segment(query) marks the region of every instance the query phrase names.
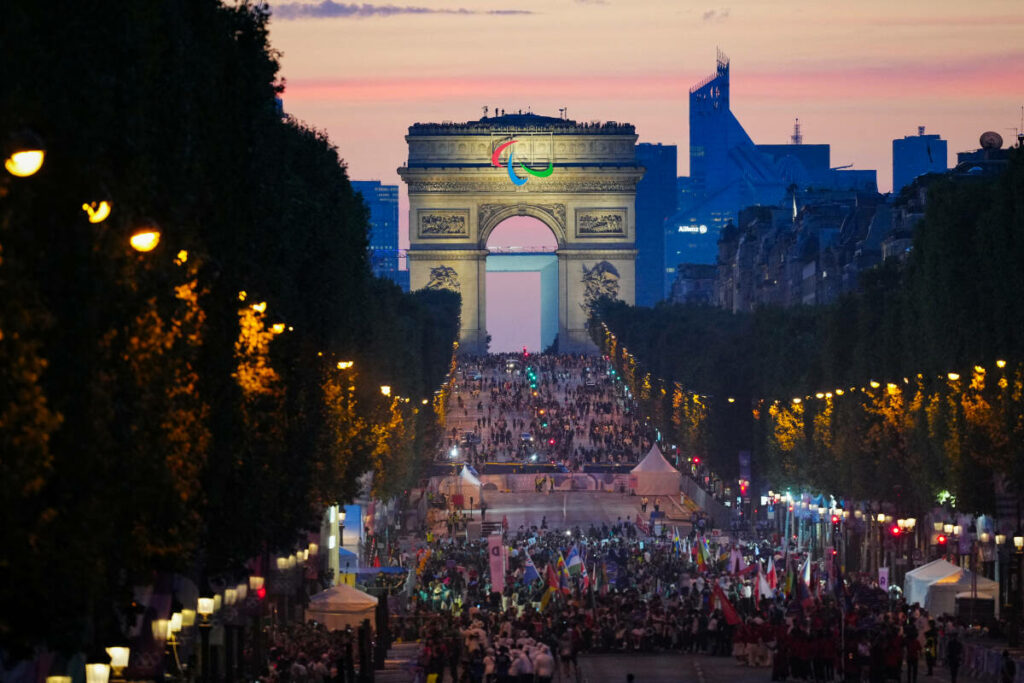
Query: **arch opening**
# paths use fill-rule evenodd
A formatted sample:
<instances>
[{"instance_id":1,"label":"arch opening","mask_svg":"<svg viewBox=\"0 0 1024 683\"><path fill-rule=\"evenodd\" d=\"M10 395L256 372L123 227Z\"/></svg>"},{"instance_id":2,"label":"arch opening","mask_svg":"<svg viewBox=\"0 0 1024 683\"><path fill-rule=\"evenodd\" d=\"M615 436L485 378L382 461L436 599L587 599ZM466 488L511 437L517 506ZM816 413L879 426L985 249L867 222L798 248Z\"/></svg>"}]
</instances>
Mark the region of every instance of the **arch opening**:
<instances>
[{"instance_id":1,"label":"arch opening","mask_svg":"<svg viewBox=\"0 0 1024 683\"><path fill-rule=\"evenodd\" d=\"M555 250L559 247L555 232L545 223L535 217L516 215L498 222L486 238L487 257L486 278L486 329L491 338L489 350L494 353L521 351L524 347L533 352L541 351L553 343L558 327L558 266Z\"/></svg>"}]
</instances>

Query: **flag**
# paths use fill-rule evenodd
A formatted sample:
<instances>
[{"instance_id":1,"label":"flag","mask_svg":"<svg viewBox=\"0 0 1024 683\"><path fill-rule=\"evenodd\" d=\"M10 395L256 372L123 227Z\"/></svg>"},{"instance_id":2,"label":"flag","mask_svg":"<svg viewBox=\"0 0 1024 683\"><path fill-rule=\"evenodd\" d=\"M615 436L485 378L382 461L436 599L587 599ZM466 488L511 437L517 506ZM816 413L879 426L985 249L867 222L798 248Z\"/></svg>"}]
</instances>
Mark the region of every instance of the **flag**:
<instances>
[{"instance_id":1,"label":"flag","mask_svg":"<svg viewBox=\"0 0 1024 683\"><path fill-rule=\"evenodd\" d=\"M697 549L697 563L699 571L705 571L709 562L711 561L711 554L705 537L701 537Z\"/></svg>"},{"instance_id":2,"label":"flag","mask_svg":"<svg viewBox=\"0 0 1024 683\"><path fill-rule=\"evenodd\" d=\"M715 583L712 590L713 596L718 600L723 616L728 624L732 626L735 626L743 622L741 618L734 607L725 596L724 592L719 584Z\"/></svg>"},{"instance_id":3,"label":"flag","mask_svg":"<svg viewBox=\"0 0 1024 683\"><path fill-rule=\"evenodd\" d=\"M809 588L812 584L811 573L811 552L808 550L807 556L800 571L802 580Z\"/></svg>"},{"instance_id":4,"label":"flag","mask_svg":"<svg viewBox=\"0 0 1024 683\"><path fill-rule=\"evenodd\" d=\"M557 593L557 589L549 586L546 590L540 602L541 611L545 610L552 597Z\"/></svg>"},{"instance_id":5,"label":"flag","mask_svg":"<svg viewBox=\"0 0 1024 683\"><path fill-rule=\"evenodd\" d=\"M559 589L568 594L570 591L570 577L565 560L560 551L559 554L557 563L558 585Z\"/></svg>"},{"instance_id":6,"label":"flag","mask_svg":"<svg viewBox=\"0 0 1024 683\"><path fill-rule=\"evenodd\" d=\"M766 578L764 574L759 571L757 577L757 587L756 585L755 595L759 597L770 598L774 598L774 589Z\"/></svg>"},{"instance_id":7,"label":"flag","mask_svg":"<svg viewBox=\"0 0 1024 683\"><path fill-rule=\"evenodd\" d=\"M673 550L675 555L680 555L682 551L681 541L677 527L673 527Z\"/></svg>"},{"instance_id":8,"label":"flag","mask_svg":"<svg viewBox=\"0 0 1024 683\"><path fill-rule=\"evenodd\" d=\"M773 557L769 557L767 572L766 577L768 584L774 591L778 586L778 578Z\"/></svg>"},{"instance_id":9,"label":"flag","mask_svg":"<svg viewBox=\"0 0 1024 683\"><path fill-rule=\"evenodd\" d=\"M566 561L568 574L571 576L576 576L580 574L583 563L581 558L574 545L570 550Z\"/></svg>"},{"instance_id":10,"label":"flag","mask_svg":"<svg viewBox=\"0 0 1024 683\"><path fill-rule=\"evenodd\" d=\"M488 547L491 588L494 592L503 592L505 585L505 569L506 565L505 548L503 544L502 537L498 534L492 534L488 539Z\"/></svg>"},{"instance_id":11,"label":"flag","mask_svg":"<svg viewBox=\"0 0 1024 683\"><path fill-rule=\"evenodd\" d=\"M524 583L528 585L541 579L541 577L534 564L528 552L524 548L525 562L525 566L523 578Z\"/></svg>"},{"instance_id":12,"label":"flag","mask_svg":"<svg viewBox=\"0 0 1024 683\"><path fill-rule=\"evenodd\" d=\"M795 582L796 585L794 594L795 602L805 609L812 607L814 603L814 598L811 593L809 585L801 579Z\"/></svg>"},{"instance_id":13,"label":"flag","mask_svg":"<svg viewBox=\"0 0 1024 683\"><path fill-rule=\"evenodd\" d=\"M590 584L590 578L585 564L583 562L581 572L581 590L586 591Z\"/></svg>"},{"instance_id":14,"label":"flag","mask_svg":"<svg viewBox=\"0 0 1024 683\"><path fill-rule=\"evenodd\" d=\"M551 563L548 563L546 570L546 576L545 580L548 587L557 589L559 585L559 580L557 575Z\"/></svg>"},{"instance_id":15,"label":"flag","mask_svg":"<svg viewBox=\"0 0 1024 683\"><path fill-rule=\"evenodd\" d=\"M738 546L734 546L730 552L727 569L728 573L739 573L743 572L747 569L747 565Z\"/></svg>"}]
</instances>

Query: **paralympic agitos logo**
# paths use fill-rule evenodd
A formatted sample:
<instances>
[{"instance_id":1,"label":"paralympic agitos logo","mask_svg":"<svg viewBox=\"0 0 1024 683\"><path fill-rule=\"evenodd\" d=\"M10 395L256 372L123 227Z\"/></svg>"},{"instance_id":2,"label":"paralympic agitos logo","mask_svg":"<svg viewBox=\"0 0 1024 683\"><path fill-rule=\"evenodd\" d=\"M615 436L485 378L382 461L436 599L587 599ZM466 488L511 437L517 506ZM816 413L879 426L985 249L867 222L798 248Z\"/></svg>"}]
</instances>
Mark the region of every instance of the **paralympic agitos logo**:
<instances>
[{"instance_id":1,"label":"paralympic agitos logo","mask_svg":"<svg viewBox=\"0 0 1024 683\"><path fill-rule=\"evenodd\" d=\"M553 164L553 160L549 160L548 168L541 170L536 170L529 167L520 162L514 162L514 149L511 147L518 142L515 138L499 145L492 154L491 159L492 166L496 167L500 167L499 157L505 149L509 149L508 159L506 163L509 177L512 183L518 186L522 186L529 180L529 176L540 177L547 177L552 175L554 169ZM519 176L514 169L514 165L518 165L528 175L523 177Z\"/></svg>"}]
</instances>

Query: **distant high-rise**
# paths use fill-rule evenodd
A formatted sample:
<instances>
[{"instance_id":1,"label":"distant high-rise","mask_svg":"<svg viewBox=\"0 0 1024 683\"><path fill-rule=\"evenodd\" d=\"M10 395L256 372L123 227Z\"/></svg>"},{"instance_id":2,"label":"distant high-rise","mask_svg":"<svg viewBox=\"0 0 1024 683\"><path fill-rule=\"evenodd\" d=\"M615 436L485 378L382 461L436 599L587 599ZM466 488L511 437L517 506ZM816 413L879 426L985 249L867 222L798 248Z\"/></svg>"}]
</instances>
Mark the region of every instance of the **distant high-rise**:
<instances>
[{"instance_id":1,"label":"distant high-rise","mask_svg":"<svg viewBox=\"0 0 1024 683\"><path fill-rule=\"evenodd\" d=\"M690 156L690 176L685 188L684 202L666 230L666 272L670 282L674 279L674 267L680 263L714 263L717 252L715 245L721 228L735 218L742 207L758 204L774 204L784 197L786 186L771 160L761 153L730 110L729 59L719 51L715 72L691 89L689 98Z\"/></svg>"},{"instance_id":2,"label":"distant high-rise","mask_svg":"<svg viewBox=\"0 0 1024 683\"><path fill-rule=\"evenodd\" d=\"M925 134L925 126L919 126L917 136L906 136L901 139L894 139L892 145L893 171L893 194L899 193L901 189L912 182L916 177L928 173L941 173L947 171L947 142L935 134Z\"/></svg>"},{"instance_id":3,"label":"distant high-rise","mask_svg":"<svg viewBox=\"0 0 1024 683\"><path fill-rule=\"evenodd\" d=\"M673 279L665 275L665 264L666 220L676 212L678 195L676 186L677 170L677 147L673 145L641 143L636 146L636 162L645 168L645 172L636 189L636 305L651 306L666 298Z\"/></svg>"},{"instance_id":4,"label":"distant high-rise","mask_svg":"<svg viewBox=\"0 0 1024 683\"><path fill-rule=\"evenodd\" d=\"M370 227L369 242L371 265L374 275L391 279L397 281L398 265L398 185L384 185L378 180L371 181L352 181L352 188L361 195L369 210L369 219Z\"/></svg>"}]
</instances>

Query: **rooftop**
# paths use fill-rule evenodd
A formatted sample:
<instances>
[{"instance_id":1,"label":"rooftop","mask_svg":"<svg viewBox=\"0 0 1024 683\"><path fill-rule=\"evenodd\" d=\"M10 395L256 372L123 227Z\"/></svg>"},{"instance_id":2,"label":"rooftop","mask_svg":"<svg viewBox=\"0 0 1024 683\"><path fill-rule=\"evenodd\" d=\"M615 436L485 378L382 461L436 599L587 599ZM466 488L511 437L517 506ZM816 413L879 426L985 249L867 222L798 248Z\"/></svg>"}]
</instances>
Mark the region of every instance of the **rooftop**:
<instances>
[{"instance_id":1,"label":"rooftop","mask_svg":"<svg viewBox=\"0 0 1024 683\"><path fill-rule=\"evenodd\" d=\"M512 131L519 132L553 132L577 134L611 134L615 135L634 134L636 130L632 124L609 121L578 122L570 119L541 115L522 111L506 113L502 110L502 114L497 116L485 116L475 121L462 122L416 123L409 127L409 135L437 135L501 133Z\"/></svg>"}]
</instances>

